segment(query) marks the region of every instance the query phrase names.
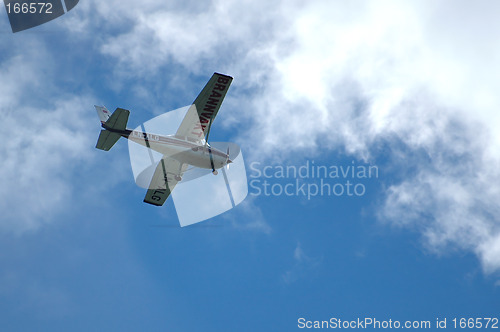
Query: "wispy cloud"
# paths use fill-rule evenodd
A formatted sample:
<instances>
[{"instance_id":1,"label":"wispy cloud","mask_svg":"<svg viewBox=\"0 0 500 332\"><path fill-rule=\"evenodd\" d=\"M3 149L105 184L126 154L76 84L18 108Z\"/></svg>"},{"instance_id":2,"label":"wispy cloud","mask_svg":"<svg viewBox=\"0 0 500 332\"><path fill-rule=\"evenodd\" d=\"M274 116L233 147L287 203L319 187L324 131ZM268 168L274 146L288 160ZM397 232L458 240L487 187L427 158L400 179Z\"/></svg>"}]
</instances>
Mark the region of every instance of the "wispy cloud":
<instances>
[{"instance_id":1,"label":"wispy cloud","mask_svg":"<svg viewBox=\"0 0 500 332\"><path fill-rule=\"evenodd\" d=\"M283 280L286 284L290 284L295 282L300 279L306 277L320 266L322 258L318 257L312 257L306 254L302 248L301 244L297 242L297 245L294 250L293 255L294 263L292 267L282 275Z\"/></svg>"},{"instance_id":2,"label":"wispy cloud","mask_svg":"<svg viewBox=\"0 0 500 332\"><path fill-rule=\"evenodd\" d=\"M15 55L0 64L1 95L0 102L1 115L0 128L3 138L0 148L0 183L0 207L2 214L0 230L21 233L28 230L33 230L50 221L70 203L73 196L72 165L91 159L89 154L92 144L88 137L87 106L91 98L69 94L62 90L57 97L51 97L57 87L51 80L51 75L45 72L53 70L50 61L45 62L31 56L30 46L36 48L38 54L44 59L48 54L42 43L31 43L28 38L26 48L20 47Z\"/></svg>"},{"instance_id":3,"label":"wispy cloud","mask_svg":"<svg viewBox=\"0 0 500 332\"><path fill-rule=\"evenodd\" d=\"M266 219L261 209L255 202L255 197L249 196L235 209L234 213L225 216L225 218L231 220L233 227L239 230L261 232L265 234L272 234L272 228ZM245 215L245 221L242 221L242 218L238 218L239 213Z\"/></svg>"}]
</instances>

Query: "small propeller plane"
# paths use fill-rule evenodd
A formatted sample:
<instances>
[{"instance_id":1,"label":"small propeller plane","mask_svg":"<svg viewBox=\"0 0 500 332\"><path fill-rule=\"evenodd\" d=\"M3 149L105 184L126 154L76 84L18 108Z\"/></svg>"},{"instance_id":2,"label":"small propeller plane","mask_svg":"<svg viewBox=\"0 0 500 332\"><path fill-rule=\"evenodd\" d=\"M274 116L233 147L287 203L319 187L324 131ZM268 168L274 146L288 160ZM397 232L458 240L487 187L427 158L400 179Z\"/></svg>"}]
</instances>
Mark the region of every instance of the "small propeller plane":
<instances>
[{"instance_id":1,"label":"small propeller plane","mask_svg":"<svg viewBox=\"0 0 500 332\"><path fill-rule=\"evenodd\" d=\"M196 167L210 169L214 175L219 174L217 170L231 163L229 147L226 153L211 147L208 141L208 137L212 123L220 108L229 87L232 81L232 77L215 72L211 78L188 110L177 131L174 135L164 136L126 128L130 112L129 110L118 108L112 114L103 106L95 106L103 128L99 136L96 148L108 152L118 140L123 137L158 152L164 155L156 167L143 202L158 206L163 205L190 165Z\"/></svg>"}]
</instances>

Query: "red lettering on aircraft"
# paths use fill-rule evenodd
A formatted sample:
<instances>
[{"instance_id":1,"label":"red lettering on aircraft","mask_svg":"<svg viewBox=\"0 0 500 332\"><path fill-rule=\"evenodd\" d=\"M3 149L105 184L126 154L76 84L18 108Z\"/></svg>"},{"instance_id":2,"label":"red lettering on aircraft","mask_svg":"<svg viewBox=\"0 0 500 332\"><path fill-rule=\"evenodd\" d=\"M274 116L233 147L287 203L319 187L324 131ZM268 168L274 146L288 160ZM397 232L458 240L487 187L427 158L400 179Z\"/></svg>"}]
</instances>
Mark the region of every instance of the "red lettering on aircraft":
<instances>
[{"instance_id":1,"label":"red lettering on aircraft","mask_svg":"<svg viewBox=\"0 0 500 332\"><path fill-rule=\"evenodd\" d=\"M216 84L214 88L214 90L224 91L226 87L225 85L220 84Z\"/></svg>"},{"instance_id":2,"label":"red lettering on aircraft","mask_svg":"<svg viewBox=\"0 0 500 332\"><path fill-rule=\"evenodd\" d=\"M204 131L204 126L199 123L195 125L195 128L193 128L192 134L197 136L200 137L203 135Z\"/></svg>"},{"instance_id":3,"label":"red lettering on aircraft","mask_svg":"<svg viewBox=\"0 0 500 332\"><path fill-rule=\"evenodd\" d=\"M199 113L199 119L200 123L195 125L191 134L196 136L201 137L205 131L207 127L207 123L211 120L216 109L219 105L222 95L219 91L225 91L230 80L230 79L226 77L219 77L203 109L203 113ZM199 129L203 130L200 133Z\"/></svg>"},{"instance_id":4,"label":"red lettering on aircraft","mask_svg":"<svg viewBox=\"0 0 500 332\"><path fill-rule=\"evenodd\" d=\"M213 90L210 96L210 98L220 98L222 95L216 91L214 90Z\"/></svg>"},{"instance_id":5,"label":"red lettering on aircraft","mask_svg":"<svg viewBox=\"0 0 500 332\"><path fill-rule=\"evenodd\" d=\"M198 138L201 134L201 133L196 131L192 131L191 134L194 135L198 136Z\"/></svg>"},{"instance_id":6,"label":"red lettering on aircraft","mask_svg":"<svg viewBox=\"0 0 500 332\"><path fill-rule=\"evenodd\" d=\"M209 99L207 102L207 104L214 105L212 106L217 106L217 105L219 101L218 99L210 98Z\"/></svg>"},{"instance_id":7,"label":"red lettering on aircraft","mask_svg":"<svg viewBox=\"0 0 500 332\"><path fill-rule=\"evenodd\" d=\"M219 77L217 81L218 83L227 84L229 82L229 78L225 77Z\"/></svg>"},{"instance_id":8,"label":"red lettering on aircraft","mask_svg":"<svg viewBox=\"0 0 500 332\"><path fill-rule=\"evenodd\" d=\"M212 112L212 114L215 110L215 106L210 105L206 105L204 109L203 110L203 111Z\"/></svg>"}]
</instances>

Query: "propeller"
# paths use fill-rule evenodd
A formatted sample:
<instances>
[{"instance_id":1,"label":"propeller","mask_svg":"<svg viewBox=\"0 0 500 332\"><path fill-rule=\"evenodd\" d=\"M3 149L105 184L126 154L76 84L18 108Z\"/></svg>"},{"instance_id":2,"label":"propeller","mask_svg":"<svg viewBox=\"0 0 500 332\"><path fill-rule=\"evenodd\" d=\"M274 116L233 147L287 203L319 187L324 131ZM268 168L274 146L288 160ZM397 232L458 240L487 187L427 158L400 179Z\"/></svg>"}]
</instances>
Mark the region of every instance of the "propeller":
<instances>
[{"instance_id":1,"label":"propeller","mask_svg":"<svg viewBox=\"0 0 500 332\"><path fill-rule=\"evenodd\" d=\"M226 156L227 154L226 161L226 166L229 171L229 164L232 163L232 159L231 161L229 157L230 152L229 149L229 145L227 148Z\"/></svg>"},{"instance_id":2,"label":"propeller","mask_svg":"<svg viewBox=\"0 0 500 332\"><path fill-rule=\"evenodd\" d=\"M231 189L226 172L225 168L223 167L222 166L221 170L223 174L224 179L230 198L231 203L233 208L235 207L235 204L233 196ZM229 170L229 163L233 162L229 159L229 156L227 158L228 165L227 163L227 167ZM227 154L229 155L229 149L228 147L228 152Z\"/></svg>"}]
</instances>

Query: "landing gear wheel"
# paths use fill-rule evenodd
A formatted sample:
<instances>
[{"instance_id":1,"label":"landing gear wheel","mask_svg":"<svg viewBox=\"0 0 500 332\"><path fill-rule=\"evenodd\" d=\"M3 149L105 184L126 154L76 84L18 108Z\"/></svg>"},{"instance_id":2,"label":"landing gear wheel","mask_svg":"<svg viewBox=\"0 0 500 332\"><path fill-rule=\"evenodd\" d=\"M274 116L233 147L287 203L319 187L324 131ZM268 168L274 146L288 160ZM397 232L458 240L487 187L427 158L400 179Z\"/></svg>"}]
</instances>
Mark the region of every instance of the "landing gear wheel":
<instances>
[{"instance_id":1,"label":"landing gear wheel","mask_svg":"<svg viewBox=\"0 0 500 332\"><path fill-rule=\"evenodd\" d=\"M176 174L175 179L178 183L179 182L182 180L182 177L177 175Z\"/></svg>"},{"instance_id":2,"label":"landing gear wheel","mask_svg":"<svg viewBox=\"0 0 500 332\"><path fill-rule=\"evenodd\" d=\"M213 173L215 175L219 174L218 173L218 171L217 170L213 170L212 174Z\"/></svg>"}]
</instances>

